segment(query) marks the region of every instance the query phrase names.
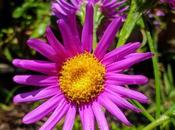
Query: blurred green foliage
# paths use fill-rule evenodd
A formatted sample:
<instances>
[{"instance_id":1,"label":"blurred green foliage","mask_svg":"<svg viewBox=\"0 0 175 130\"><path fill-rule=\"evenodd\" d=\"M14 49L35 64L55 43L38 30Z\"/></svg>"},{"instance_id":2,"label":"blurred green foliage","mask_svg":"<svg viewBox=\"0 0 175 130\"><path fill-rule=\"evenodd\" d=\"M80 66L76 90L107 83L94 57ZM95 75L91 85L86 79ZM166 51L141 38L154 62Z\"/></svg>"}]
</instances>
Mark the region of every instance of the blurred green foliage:
<instances>
[{"instance_id":1,"label":"blurred green foliage","mask_svg":"<svg viewBox=\"0 0 175 130\"><path fill-rule=\"evenodd\" d=\"M0 30L0 54L1 58L7 62L11 62L11 60L15 57L27 56L32 54L31 52L27 52L24 50L25 46L25 44L24 44L29 37L40 37L44 34L46 26L49 24L50 16L50 3L45 1L39 0L24 0L24 1L20 3L16 3L11 1L9 4L10 7L7 7L8 9L11 8L11 15L9 19L8 20L10 21L5 21L3 22L8 22L10 23L6 26L2 26ZM5 17L7 16L3 16L1 17Z\"/></svg>"},{"instance_id":2,"label":"blurred green foliage","mask_svg":"<svg viewBox=\"0 0 175 130\"><path fill-rule=\"evenodd\" d=\"M1 6L0 11L4 13L0 15L1 20L0 29L0 75L1 79L4 79L3 82L0 82L0 95L2 95L2 97L0 101L2 101L6 103L10 103L12 98L18 87L12 83L12 79L12 75L14 71L13 67L11 64L11 62L13 58L24 57L28 58L34 56L35 52L31 50L28 49L25 43L29 37L32 37L38 38L42 36L43 36L47 25L49 24L50 18L50 4L48 1L42 0L35 0L13 1L7 1L3 0L0 2ZM15 87L10 87L11 83Z\"/></svg>"}]
</instances>

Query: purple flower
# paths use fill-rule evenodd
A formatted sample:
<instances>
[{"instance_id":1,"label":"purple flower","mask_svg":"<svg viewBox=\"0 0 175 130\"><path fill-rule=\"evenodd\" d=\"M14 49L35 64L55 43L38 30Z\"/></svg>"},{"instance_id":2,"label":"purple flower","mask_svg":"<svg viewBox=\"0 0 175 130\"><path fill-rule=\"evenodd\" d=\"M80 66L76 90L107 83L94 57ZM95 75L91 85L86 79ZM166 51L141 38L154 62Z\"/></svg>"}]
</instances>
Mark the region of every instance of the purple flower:
<instances>
[{"instance_id":1,"label":"purple flower","mask_svg":"<svg viewBox=\"0 0 175 130\"><path fill-rule=\"evenodd\" d=\"M110 0L112 1L106 0L70 0L70 2L68 2L64 0L58 0L55 2L53 2L52 6L53 14L60 18L61 17L69 15L75 13L79 12L82 6L82 5L86 5L86 3L90 2L94 5L98 5L102 14L107 17L113 18L118 17L125 17L124 13L128 8L128 6L123 6L124 4L127 0L120 0L122 1L116 0Z\"/></svg>"},{"instance_id":2,"label":"purple flower","mask_svg":"<svg viewBox=\"0 0 175 130\"><path fill-rule=\"evenodd\" d=\"M159 0L162 2L167 3L174 9L175 9L175 0Z\"/></svg>"},{"instance_id":3,"label":"purple flower","mask_svg":"<svg viewBox=\"0 0 175 130\"><path fill-rule=\"evenodd\" d=\"M123 6L124 4L124 2L125 4L127 0L117 1L119 0L111 0L110 2L107 0L102 0L101 3L101 12L107 17L123 17L124 20L125 17L124 12L130 7L128 6Z\"/></svg>"},{"instance_id":4,"label":"purple flower","mask_svg":"<svg viewBox=\"0 0 175 130\"><path fill-rule=\"evenodd\" d=\"M44 41L37 39L31 39L27 42L28 46L35 50L47 58L45 61L39 60L27 60L17 59L13 60L13 64L17 67L41 73L37 75L16 75L13 80L17 83L32 86L36 86L37 90L16 95L14 98L14 103L32 102L45 99L45 102L26 115L23 119L24 124L30 124L38 121L44 118L45 116L50 115L47 121L42 126L40 130L52 130L60 120L65 117L63 130L71 130L73 126L76 115L79 113L82 124L84 130L94 130L94 123L96 118L96 120L100 129L109 130L108 125L102 107L109 111L112 115L122 122L127 125L131 125L120 108L130 109L138 113L140 110L130 103L127 99L134 99L145 104L149 99L143 94L134 90L124 87L127 85L136 84L144 84L148 82L148 79L142 75L129 75L121 73L133 65L152 57L151 52L143 53L137 53L136 50L140 47L140 43L136 42L127 44L111 51L112 52L107 52L109 47L112 43L120 27L122 22L121 18L115 18L106 29L95 50L92 49L93 39L93 11L94 13L93 4L87 4L85 22L83 27L81 37L76 32L74 24L69 24L65 19L59 19L57 22L62 35L63 44L57 39L49 27L46 29L46 35L49 45Z\"/></svg>"}]
</instances>

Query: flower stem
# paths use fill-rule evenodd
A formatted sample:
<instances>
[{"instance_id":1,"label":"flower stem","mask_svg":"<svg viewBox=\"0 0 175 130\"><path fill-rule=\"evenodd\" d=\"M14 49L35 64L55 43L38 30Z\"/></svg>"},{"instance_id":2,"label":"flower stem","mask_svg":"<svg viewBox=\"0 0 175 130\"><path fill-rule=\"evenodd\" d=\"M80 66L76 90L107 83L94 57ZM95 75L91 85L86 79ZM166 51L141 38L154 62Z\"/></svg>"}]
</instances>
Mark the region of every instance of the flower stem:
<instances>
[{"instance_id":1,"label":"flower stem","mask_svg":"<svg viewBox=\"0 0 175 130\"><path fill-rule=\"evenodd\" d=\"M141 16L142 15L141 11L138 10L138 8L139 8L137 4L137 0L132 0L131 3L129 12L126 20L119 34L119 39L117 44L117 48L118 47L122 45L126 42L135 26L137 22Z\"/></svg>"},{"instance_id":2,"label":"flower stem","mask_svg":"<svg viewBox=\"0 0 175 130\"><path fill-rule=\"evenodd\" d=\"M162 124L166 122L170 119L170 117L166 115L162 115L161 117L153 122L146 126L143 130L151 130Z\"/></svg>"},{"instance_id":3,"label":"flower stem","mask_svg":"<svg viewBox=\"0 0 175 130\"><path fill-rule=\"evenodd\" d=\"M158 53L156 49L155 44L156 43L153 39L150 32L147 27L145 23L144 22L143 18L141 18L139 22L140 25L145 31L148 42L148 43L150 50L154 55L152 58L153 67L154 71L155 83L156 99L155 98L156 102L156 119L160 117L161 111L161 93L160 88L161 84L160 84L161 82L159 69L158 62Z\"/></svg>"},{"instance_id":4,"label":"flower stem","mask_svg":"<svg viewBox=\"0 0 175 130\"><path fill-rule=\"evenodd\" d=\"M157 52L154 46L154 44L155 44L149 31L147 30L146 29L146 33L148 40L148 44L151 51L154 55L152 59L154 72L155 79L156 95L156 118L159 118L160 116L161 110L160 112L161 101L160 86L160 84L161 80L160 82L160 76L158 62Z\"/></svg>"},{"instance_id":5,"label":"flower stem","mask_svg":"<svg viewBox=\"0 0 175 130\"><path fill-rule=\"evenodd\" d=\"M161 116L157 119L151 123L146 126L143 130L151 130L165 123L170 123L168 122L172 119L170 118L175 116L175 105L172 106L172 107Z\"/></svg>"},{"instance_id":6,"label":"flower stem","mask_svg":"<svg viewBox=\"0 0 175 130\"><path fill-rule=\"evenodd\" d=\"M143 115L149 120L152 122L155 120L151 114L138 102L134 100L131 101L141 110Z\"/></svg>"}]
</instances>

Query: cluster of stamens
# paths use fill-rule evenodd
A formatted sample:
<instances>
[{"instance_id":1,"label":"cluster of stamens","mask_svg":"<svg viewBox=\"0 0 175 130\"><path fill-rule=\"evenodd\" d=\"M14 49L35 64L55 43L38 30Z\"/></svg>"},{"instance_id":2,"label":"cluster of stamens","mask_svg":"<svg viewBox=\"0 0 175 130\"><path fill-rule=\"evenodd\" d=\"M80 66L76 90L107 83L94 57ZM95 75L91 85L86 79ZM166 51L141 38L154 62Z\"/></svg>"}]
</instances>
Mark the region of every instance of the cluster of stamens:
<instances>
[{"instance_id":1,"label":"cluster of stamens","mask_svg":"<svg viewBox=\"0 0 175 130\"><path fill-rule=\"evenodd\" d=\"M94 99L103 91L104 87L104 82L105 68L98 60L94 55L89 53L85 52L67 60L63 65L61 71L60 70L59 85L61 90L64 94L67 99L72 102L79 104L83 103L87 103Z\"/></svg>"}]
</instances>

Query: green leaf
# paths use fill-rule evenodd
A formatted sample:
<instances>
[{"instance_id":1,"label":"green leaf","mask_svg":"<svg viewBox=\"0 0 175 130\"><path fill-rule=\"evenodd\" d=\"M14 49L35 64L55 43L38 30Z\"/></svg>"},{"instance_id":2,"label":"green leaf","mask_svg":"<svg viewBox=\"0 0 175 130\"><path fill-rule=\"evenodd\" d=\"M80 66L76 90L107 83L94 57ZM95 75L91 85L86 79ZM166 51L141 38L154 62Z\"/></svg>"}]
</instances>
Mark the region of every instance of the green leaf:
<instances>
[{"instance_id":1,"label":"green leaf","mask_svg":"<svg viewBox=\"0 0 175 130\"><path fill-rule=\"evenodd\" d=\"M14 11L12 15L13 18L20 18L24 13L25 9L21 7L20 7L15 10Z\"/></svg>"},{"instance_id":2,"label":"green leaf","mask_svg":"<svg viewBox=\"0 0 175 130\"><path fill-rule=\"evenodd\" d=\"M117 48L118 47L122 45L126 42L135 26L140 17L141 17L142 13L142 12L138 10L139 8L138 3L137 5L137 0L132 0L131 3L129 12L126 20L122 28L122 29L119 34L119 39L117 44Z\"/></svg>"},{"instance_id":3,"label":"green leaf","mask_svg":"<svg viewBox=\"0 0 175 130\"><path fill-rule=\"evenodd\" d=\"M143 130L152 130L156 128L158 126L160 126L164 124L165 123L171 122L170 121L172 116L173 118L175 115L175 105L173 105L165 114L161 116L157 119L151 123L146 126Z\"/></svg>"}]
</instances>

